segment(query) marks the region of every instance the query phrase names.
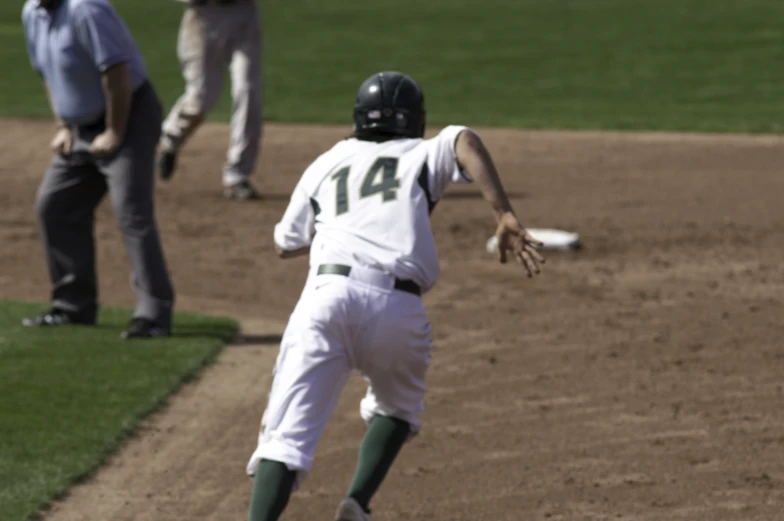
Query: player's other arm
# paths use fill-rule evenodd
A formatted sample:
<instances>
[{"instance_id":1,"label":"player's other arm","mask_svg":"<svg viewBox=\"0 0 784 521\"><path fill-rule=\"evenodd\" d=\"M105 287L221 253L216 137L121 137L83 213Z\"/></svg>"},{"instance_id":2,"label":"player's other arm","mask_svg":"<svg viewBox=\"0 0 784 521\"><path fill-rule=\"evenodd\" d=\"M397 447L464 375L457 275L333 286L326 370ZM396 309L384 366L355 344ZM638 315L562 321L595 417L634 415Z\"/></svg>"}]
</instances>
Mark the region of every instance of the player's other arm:
<instances>
[{"instance_id":1,"label":"player's other arm","mask_svg":"<svg viewBox=\"0 0 784 521\"><path fill-rule=\"evenodd\" d=\"M275 226L274 235L274 247L279 258L284 259L296 258L309 253L315 230L315 212L310 198L304 187L305 182L301 179L293 192L288 206L280 222Z\"/></svg>"},{"instance_id":2,"label":"player's other arm","mask_svg":"<svg viewBox=\"0 0 784 521\"><path fill-rule=\"evenodd\" d=\"M296 212L296 216L295 220L289 220L285 217L275 228L274 241L274 249L280 259L289 259L298 257L309 254L310 250L310 243L312 239L311 225L308 221L306 209L302 208L300 212Z\"/></svg>"},{"instance_id":3,"label":"player's other arm","mask_svg":"<svg viewBox=\"0 0 784 521\"><path fill-rule=\"evenodd\" d=\"M489 152L476 134L470 131L462 131L458 136L455 146L455 156L460 167L469 173L490 205L496 217L499 257L501 263L507 263L507 251L512 251L527 271L529 277L540 272L539 264L546 262L535 248L542 245L528 234L515 214Z\"/></svg>"},{"instance_id":4,"label":"player's other arm","mask_svg":"<svg viewBox=\"0 0 784 521\"><path fill-rule=\"evenodd\" d=\"M298 249L292 250L285 250L276 244L275 245L275 250L280 259L286 259L294 258L308 254L310 251L310 246L306 246Z\"/></svg>"}]
</instances>

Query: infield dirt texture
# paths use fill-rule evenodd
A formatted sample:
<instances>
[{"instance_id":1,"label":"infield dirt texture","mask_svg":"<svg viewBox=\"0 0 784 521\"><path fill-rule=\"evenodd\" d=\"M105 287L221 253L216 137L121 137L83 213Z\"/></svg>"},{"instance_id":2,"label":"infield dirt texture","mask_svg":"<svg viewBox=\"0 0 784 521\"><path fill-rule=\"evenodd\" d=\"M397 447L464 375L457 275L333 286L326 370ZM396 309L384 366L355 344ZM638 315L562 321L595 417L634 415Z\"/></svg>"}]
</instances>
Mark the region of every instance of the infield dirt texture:
<instances>
[{"instance_id":1,"label":"infield dirt texture","mask_svg":"<svg viewBox=\"0 0 784 521\"><path fill-rule=\"evenodd\" d=\"M579 232L586 248L577 254L549 254L542 277L530 282L516 265L499 266L483 247L493 230L491 213L474 187L457 187L437 206L432 223L443 267L440 283L424 298L434 327L435 347L421 435L404 450L374 502L374 521L523 521L776 521L784 510L784 253L784 138L775 136L706 135L502 130L479 127L521 215L531 227L556 227ZM350 126L267 125L256 183L267 198L260 203L240 204L223 200L219 183L228 129L213 122L202 129L184 153L174 180L157 188L158 219L181 310L229 315L243 320L247 343L228 346L199 380L188 385L90 481L76 487L44 517L50 521L226 521L246 518L251 484L244 468L255 441L281 333L304 282L307 259L279 261L273 253L272 231L301 172L313 158L346 134ZM595 98L575 84L573 91L598 102L575 103L567 90L538 104L532 87L508 113L531 114L531 126L546 126L546 110L553 111L553 126L639 126L776 130L772 77L782 61L748 65L761 81L683 83L699 61L682 63L676 54L693 50L687 43L660 54L678 63L680 86L654 103L658 90L635 98L616 91L623 66L607 78L609 94L595 83ZM3 189L0 193L0 295L7 298L45 299L49 288L32 210L35 192L47 162L52 123L8 120L0 124ZM285 520L329 519L350 479L363 429L357 407L364 388L358 377L350 383L317 452L316 463L302 491L293 495ZM99 209L97 235L102 301L126 306L133 302L124 250L108 203ZM285 97L284 57L277 57L272 98L282 99L275 115L297 120L295 94ZM445 95L435 100L438 123L502 124L503 109L493 122L468 110L451 117ZM337 107L339 82L354 90L357 76L336 70L335 95L324 99L328 120L351 109ZM733 50L780 33L739 31L715 40ZM726 69L705 66L716 75L736 79L737 53L727 51ZM771 2L750 2L748 18L782 12ZM677 25L658 24L690 34L689 13L680 13ZM301 50L290 59L297 66L317 61ZM641 63L628 77L647 70L663 85L669 82ZM698 2L685 2L699 20ZM482 88L469 70L467 85ZM651 103L636 113L637 98ZM421 19L423 31L438 21ZM717 7L729 23L735 16ZM617 36L606 26L599 35ZM179 86L176 68L170 81Z\"/></svg>"}]
</instances>

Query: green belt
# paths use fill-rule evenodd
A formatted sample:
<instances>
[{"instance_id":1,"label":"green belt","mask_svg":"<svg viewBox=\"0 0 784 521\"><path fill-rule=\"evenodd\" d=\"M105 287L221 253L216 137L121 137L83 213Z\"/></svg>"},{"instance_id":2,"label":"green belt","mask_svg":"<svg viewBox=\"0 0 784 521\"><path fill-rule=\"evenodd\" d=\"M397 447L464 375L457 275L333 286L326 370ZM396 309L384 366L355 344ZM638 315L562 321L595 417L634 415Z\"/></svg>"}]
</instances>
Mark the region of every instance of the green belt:
<instances>
[{"instance_id":1,"label":"green belt","mask_svg":"<svg viewBox=\"0 0 784 521\"><path fill-rule=\"evenodd\" d=\"M346 265L336 264L323 264L318 266L317 275L328 274L344 276L348 277L351 271L351 267ZM410 293L419 296L422 294L420 286L410 280L404 280L395 278L394 289Z\"/></svg>"}]
</instances>

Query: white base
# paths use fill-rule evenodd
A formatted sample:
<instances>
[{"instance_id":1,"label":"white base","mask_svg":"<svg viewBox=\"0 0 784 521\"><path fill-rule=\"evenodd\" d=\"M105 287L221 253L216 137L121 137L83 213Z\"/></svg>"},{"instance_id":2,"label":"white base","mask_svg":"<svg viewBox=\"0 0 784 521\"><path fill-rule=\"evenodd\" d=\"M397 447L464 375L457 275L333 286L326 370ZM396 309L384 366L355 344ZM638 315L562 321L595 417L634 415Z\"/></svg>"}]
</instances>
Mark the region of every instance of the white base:
<instances>
[{"instance_id":1,"label":"white base","mask_svg":"<svg viewBox=\"0 0 784 521\"><path fill-rule=\"evenodd\" d=\"M543 243L542 250L549 250L568 251L577 250L582 247L579 237L577 233L554 229L549 229L527 228L528 233L535 239ZM496 236L491 236L488 240L486 246L488 253L496 253L498 246Z\"/></svg>"}]
</instances>

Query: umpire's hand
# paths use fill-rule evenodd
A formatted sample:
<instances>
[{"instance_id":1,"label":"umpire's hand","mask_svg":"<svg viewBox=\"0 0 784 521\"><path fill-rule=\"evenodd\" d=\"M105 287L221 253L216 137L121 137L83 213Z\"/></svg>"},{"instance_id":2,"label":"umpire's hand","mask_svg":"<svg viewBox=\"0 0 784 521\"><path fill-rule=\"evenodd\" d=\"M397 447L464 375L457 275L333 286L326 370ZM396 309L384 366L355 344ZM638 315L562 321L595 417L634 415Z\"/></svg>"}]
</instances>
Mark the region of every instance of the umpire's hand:
<instances>
[{"instance_id":1,"label":"umpire's hand","mask_svg":"<svg viewBox=\"0 0 784 521\"><path fill-rule=\"evenodd\" d=\"M97 157L107 157L113 155L117 150L121 143L122 139L113 129L107 129L93 140L90 150L91 154Z\"/></svg>"},{"instance_id":2,"label":"umpire's hand","mask_svg":"<svg viewBox=\"0 0 784 521\"><path fill-rule=\"evenodd\" d=\"M66 127L60 127L51 142L51 147L55 153L65 156L70 155L72 148L72 142L73 140L71 130Z\"/></svg>"}]
</instances>

